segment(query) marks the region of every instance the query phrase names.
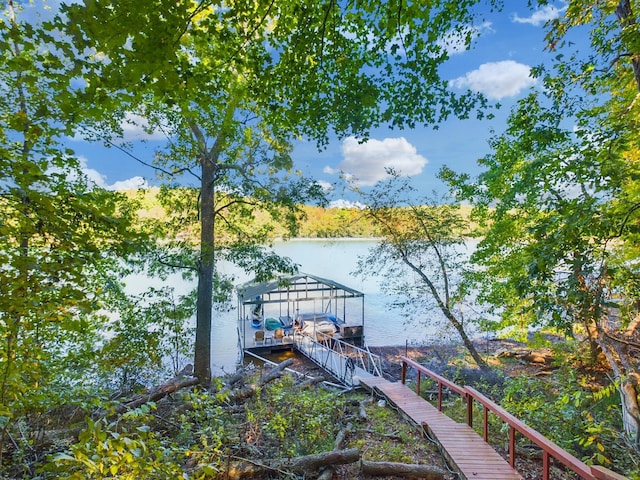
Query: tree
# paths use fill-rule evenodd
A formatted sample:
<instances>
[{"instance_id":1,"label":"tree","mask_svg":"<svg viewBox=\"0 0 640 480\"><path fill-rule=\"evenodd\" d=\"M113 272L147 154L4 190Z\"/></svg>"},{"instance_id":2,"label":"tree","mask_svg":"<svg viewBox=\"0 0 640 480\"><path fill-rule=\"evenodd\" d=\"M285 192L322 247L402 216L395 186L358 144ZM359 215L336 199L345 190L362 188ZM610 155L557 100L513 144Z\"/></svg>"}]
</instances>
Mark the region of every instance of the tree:
<instances>
[{"instance_id":1,"label":"tree","mask_svg":"<svg viewBox=\"0 0 640 480\"><path fill-rule=\"evenodd\" d=\"M86 84L81 95L92 99L103 115L108 111L108 124L114 132L131 111L145 118L151 128L161 128L167 133L168 147L158 155L156 167L172 177L188 171L198 178L199 253L197 261L192 263L198 274L198 289L195 372L205 385L210 379L210 339L216 255L224 255L251 269L261 267L264 273L275 264L263 261L257 247L264 238L239 227L249 218L255 202L279 218L295 220L298 202L318 197L319 187L312 183L292 184L285 175L291 168L290 147L295 138L306 137L326 145L330 135L367 137L370 129L385 123L401 128L422 123L432 125L452 114L466 117L477 107L485 107L483 99L471 93L455 96L438 73L438 68L447 58L446 50L437 40L446 35L457 35L470 42L467 26L474 18L471 7L477 2L442 0L425 4L397 2L346 2L297 0L233 2L150 0L138 2L100 0L65 6L62 22L78 44L98 51L92 73L85 73ZM227 230L227 243L220 245L222 223ZM230 206L241 210L241 214L231 213Z\"/></svg>"},{"instance_id":2,"label":"tree","mask_svg":"<svg viewBox=\"0 0 640 480\"><path fill-rule=\"evenodd\" d=\"M640 410L638 406L638 365L637 272L638 177L640 173L637 162L638 98L640 94L638 71L638 37L635 13L629 0L604 5L578 1L569 2L565 17L550 23L548 48L556 53L554 70L539 67L535 72L543 80L547 94L535 92L519 102L510 116L507 130L490 141L494 152L478 161L486 170L474 179L445 170L441 174L458 190L459 198L472 201L476 214L490 228L473 258L482 268L478 276L482 299L502 308L503 326L554 326L570 334L583 333L590 344L592 361L602 351L620 384L625 429L638 447L639 443ZM591 34L591 52L576 51L569 32L575 26L587 26Z\"/></svg>"},{"instance_id":3,"label":"tree","mask_svg":"<svg viewBox=\"0 0 640 480\"><path fill-rule=\"evenodd\" d=\"M433 317L429 318L427 312L433 309L433 303L444 316L449 325L455 329L466 348L478 366L485 370L488 366L476 349L467 333L469 323L463 313L463 306L468 295L464 280L467 259L464 251L465 237L471 230L462 216L458 205L452 205L420 197L415 189L396 172L391 171L391 180L378 183L369 194L361 193L363 202L366 206L362 213L378 227L382 237L380 241L365 258L359 259L357 271L361 274L384 272L382 287L405 299L400 305L414 317L415 326L433 327L436 322Z\"/></svg>"},{"instance_id":4,"label":"tree","mask_svg":"<svg viewBox=\"0 0 640 480\"><path fill-rule=\"evenodd\" d=\"M19 6L10 1L5 5L0 24L0 169L0 260L3 266L0 272L0 467L8 444L16 447L30 437L26 431L16 438L14 429L28 412L42 412L58 404L81 379L82 365L94 360L94 343L98 335L99 320L91 314L102 306L103 288L113 272L119 271L120 262L137 254L148 235L135 227L136 216L131 204L121 195L90 186L72 152L61 144L65 137L72 134L75 120L82 110L72 102L72 79L79 74L79 66L63 54L70 47L47 22L21 21Z\"/></svg>"}]
</instances>

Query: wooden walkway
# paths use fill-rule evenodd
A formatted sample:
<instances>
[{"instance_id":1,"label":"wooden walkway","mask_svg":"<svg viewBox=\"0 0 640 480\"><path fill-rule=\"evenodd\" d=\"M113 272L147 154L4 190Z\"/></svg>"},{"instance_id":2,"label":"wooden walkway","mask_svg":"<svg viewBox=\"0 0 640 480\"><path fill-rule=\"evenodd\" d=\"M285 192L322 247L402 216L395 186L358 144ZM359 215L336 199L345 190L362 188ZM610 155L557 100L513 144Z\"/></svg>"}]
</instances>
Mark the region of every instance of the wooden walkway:
<instances>
[{"instance_id":1,"label":"wooden walkway","mask_svg":"<svg viewBox=\"0 0 640 480\"><path fill-rule=\"evenodd\" d=\"M392 383L381 377L367 377L359 379L361 385L371 391L375 391L383 395L394 405L419 426L424 426L430 436L442 447L443 453L452 467L456 469L466 480L522 480L521 476L488 444L468 425L458 423L445 415L404 384L399 382Z\"/></svg>"}]
</instances>

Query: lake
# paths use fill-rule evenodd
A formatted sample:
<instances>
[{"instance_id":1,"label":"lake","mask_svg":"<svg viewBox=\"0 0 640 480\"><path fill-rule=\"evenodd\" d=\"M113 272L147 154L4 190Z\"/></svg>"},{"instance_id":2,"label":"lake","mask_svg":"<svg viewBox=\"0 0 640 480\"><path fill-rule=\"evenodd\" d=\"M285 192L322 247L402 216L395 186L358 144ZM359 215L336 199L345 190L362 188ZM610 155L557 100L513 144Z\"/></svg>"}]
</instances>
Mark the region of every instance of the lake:
<instances>
[{"instance_id":1,"label":"lake","mask_svg":"<svg viewBox=\"0 0 640 480\"><path fill-rule=\"evenodd\" d=\"M457 341L456 334L442 327L442 316L439 311L425 312L423 318L433 325L418 328L408 325L406 316L388 305L394 298L381 292L381 275L364 278L354 276L358 257L366 255L367 251L375 245L375 240L338 239L333 240L295 239L285 242L275 242L274 249L280 255L289 257L298 265L301 272L330 279L365 293L365 316L364 327L366 342L369 346L395 346L399 345ZM212 331L212 370L215 374L234 370L239 355L237 335L237 312L235 308L231 311L222 313L214 312ZM185 281L177 273L163 283L153 282L154 286L167 285L174 287L176 294L184 294L196 284ZM227 265L222 267L227 273L234 274L238 279L237 285L252 280L232 266Z\"/></svg>"}]
</instances>

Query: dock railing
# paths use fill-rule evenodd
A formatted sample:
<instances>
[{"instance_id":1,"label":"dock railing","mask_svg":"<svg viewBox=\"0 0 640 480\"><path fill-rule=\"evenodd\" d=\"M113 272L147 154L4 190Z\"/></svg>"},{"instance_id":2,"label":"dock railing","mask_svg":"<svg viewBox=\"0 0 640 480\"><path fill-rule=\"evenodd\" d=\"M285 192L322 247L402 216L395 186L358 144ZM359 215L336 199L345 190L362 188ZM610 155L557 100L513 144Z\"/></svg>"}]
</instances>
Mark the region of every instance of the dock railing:
<instances>
[{"instance_id":1,"label":"dock railing","mask_svg":"<svg viewBox=\"0 0 640 480\"><path fill-rule=\"evenodd\" d=\"M318 331L315 338L295 332L293 338L295 348L330 373L345 385L354 386L354 376L360 376L366 374L381 376L381 360L379 356L372 353L366 348L361 348L343 340Z\"/></svg>"},{"instance_id":2,"label":"dock railing","mask_svg":"<svg viewBox=\"0 0 640 480\"><path fill-rule=\"evenodd\" d=\"M542 480L549 480L550 470L550 459L553 458L585 480L610 480L624 478L601 467L596 466L590 467L580 460L545 437L537 431L518 419L491 400L470 386L461 387L425 367L411 359L402 356L402 369L401 378L402 384L406 383L407 372L410 367L417 371L416 392L420 396L420 385L422 376L424 375L434 380L438 386L438 410L442 412L443 391L446 389L461 396L466 404L466 418L468 426L473 427L473 401L478 402L483 408L483 440L489 444L488 420L489 412L493 413L509 427L508 447L510 465L515 469L516 449L516 432L527 438L542 450Z\"/></svg>"}]
</instances>

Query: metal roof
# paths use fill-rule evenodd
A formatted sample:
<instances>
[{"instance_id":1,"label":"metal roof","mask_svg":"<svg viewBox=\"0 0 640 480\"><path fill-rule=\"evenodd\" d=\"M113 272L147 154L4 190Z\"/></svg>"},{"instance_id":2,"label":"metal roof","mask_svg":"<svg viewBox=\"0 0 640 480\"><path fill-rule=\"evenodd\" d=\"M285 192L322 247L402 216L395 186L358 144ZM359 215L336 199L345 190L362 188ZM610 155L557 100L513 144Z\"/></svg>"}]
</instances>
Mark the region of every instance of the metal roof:
<instances>
[{"instance_id":1,"label":"metal roof","mask_svg":"<svg viewBox=\"0 0 640 480\"><path fill-rule=\"evenodd\" d=\"M266 295L299 295L303 293L308 297L310 293L315 292L324 297L338 297L343 298L354 297L364 297L363 293L334 281L313 275L302 273L292 275L286 275L280 276L273 280L259 283L253 282L249 282L239 286L236 288L239 302L244 304L257 303L262 303L256 301L257 297L263 297Z\"/></svg>"}]
</instances>

